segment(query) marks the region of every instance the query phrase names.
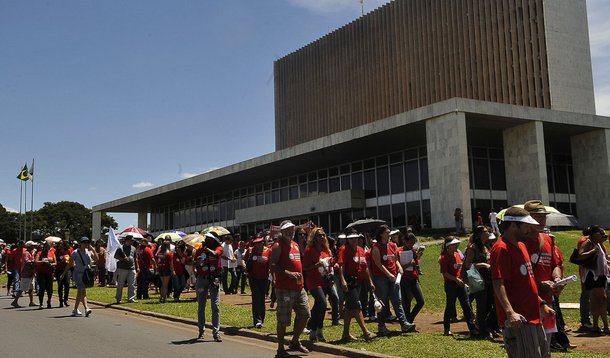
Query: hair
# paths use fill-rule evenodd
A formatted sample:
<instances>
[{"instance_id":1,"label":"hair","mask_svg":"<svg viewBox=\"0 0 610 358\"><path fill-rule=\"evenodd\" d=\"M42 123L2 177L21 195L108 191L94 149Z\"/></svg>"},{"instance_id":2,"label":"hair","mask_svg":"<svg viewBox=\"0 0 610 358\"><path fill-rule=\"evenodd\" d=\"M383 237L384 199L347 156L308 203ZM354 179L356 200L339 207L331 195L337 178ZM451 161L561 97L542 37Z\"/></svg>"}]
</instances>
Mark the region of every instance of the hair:
<instances>
[{"instance_id":1,"label":"hair","mask_svg":"<svg viewBox=\"0 0 610 358\"><path fill-rule=\"evenodd\" d=\"M517 207L511 207L506 210L506 211L504 215L507 216L516 216L521 217L530 215L529 214L529 212L524 209ZM499 225L500 228L502 232L506 231L512 224L520 225L523 223L517 222L506 221L502 220Z\"/></svg>"},{"instance_id":2,"label":"hair","mask_svg":"<svg viewBox=\"0 0 610 358\"><path fill-rule=\"evenodd\" d=\"M389 226L385 224L381 224L376 230L375 235L375 239L378 241L380 241L382 235L388 230L390 230Z\"/></svg>"},{"instance_id":3,"label":"hair","mask_svg":"<svg viewBox=\"0 0 610 358\"><path fill-rule=\"evenodd\" d=\"M307 241L307 247L315 247L316 241L315 235L321 234L324 235L324 240L322 252L323 251L327 252L330 256L331 252L329 246L328 240L323 228L319 227L312 229L309 235Z\"/></svg>"},{"instance_id":4,"label":"hair","mask_svg":"<svg viewBox=\"0 0 610 358\"><path fill-rule=\"evenodd\" d=\"M484 232L484 230L489 230L486 226L482 225L478 225L480 226L475 227L471 236L470 237L469 242L473 244L478 249L482 252L485 253L489 250L488 249L484 244L482 241L481 237Z\"/></svg>"},{"instance_id":5,"label":"hair","mask_svg":"<svg viewBox=\"0 0 610 358\"><path fill-rule=\"evenodd\" d=\"M593 226L588 227L582 231L584 236L589 236L593 234L600 233L604 232L604 229L597 225L593 225Z\"/></svg>"},{"instance_id":6,"label":"hair","mask_svg":"<svg viewBox=\"0 0 610 358\"><path fill-rule=\"evenodd\" d=\"M162 241L162 244L160 246L160 252L167 253L170 249L170 243L166 241Z\"/></svg>"},{"instance_id":7,"label":"hair","mask_svg":"<svg viewBox=\"0 0 610 358\"><path fill-rule=\"evenodd\" d=\"M416 236L412 233L407 233L404 237L403 242L404 240L404 244L405 244L410 241L417 241L417 240Z\"/></svg>"},{"instance_id":8,"label":"hair","mask_svg":"<svg viewBox=\"0 0 610 358\"><path fill-rule=\"evenodd\" d=\"M441 256L445 254L446 254L447 250L447 246L446 244L457 238L454 236L445 236L444 239L443 244L441 248Z\"/></svg>"}]
</instances>

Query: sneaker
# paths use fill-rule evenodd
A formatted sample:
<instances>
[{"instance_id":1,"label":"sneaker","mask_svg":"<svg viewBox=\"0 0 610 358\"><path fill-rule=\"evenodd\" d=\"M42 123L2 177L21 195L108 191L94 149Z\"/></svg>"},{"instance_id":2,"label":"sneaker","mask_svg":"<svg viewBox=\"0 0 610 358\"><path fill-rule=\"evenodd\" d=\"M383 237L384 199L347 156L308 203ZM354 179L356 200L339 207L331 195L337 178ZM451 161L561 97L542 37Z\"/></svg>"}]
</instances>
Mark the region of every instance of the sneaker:
<instances>
[{"instance_id":1,"label":"sneaker","mask_svg":"<svg viewBox=\"0 0 610 358\"><path fill-rule=\"evenodd\" d=\"M15 307L16 308L20 308L23 306L20 306L17 302L13 301L12 303L11 301L11 306Z\"/></svg>"},{"instance_id":2,"label":"sneaker","mask_svg":"<svg viewBox=\"0 0 610 358\"><path fill-rule=\"evenodd\" d=\"M72 316L79 316L79 317L83 315L82 312L78 311L80 310L74 309L72 312Z\"/></svg>"},{"instance_id":3,"label":"sneaker","mask_svg":"<svg viewBox=\"0 0 610 358\"><path fill-rule=\"evenodd\" d=\"M65 306L64 305L64 304L61 300L59 306L60 308Z\"/></svg>"},{"instance_id":4,"label":"sneaker","mask_svg":"<svg viewBox=\"0 0 610 358\"><path fill-rule=\"evenodd\" d=\"M364 341L369 342L377 336L372 332L367 332L369 333L363 334Z\"/></svg>"},{"instance_id":5,"label":"sneaker","mask_svg":"<svg viewBox=\"0 0 610 358\"><path fill-rule=\"evenodd\" d=\"M213 337L214 341L217 342L222 342L222 338L221 338L220 334L214 334Z\"/></svg>"},{"instance_id":6,"label":"sneaker","mask_svg":"<svg viewBox=\"0 0 610 358\"><path fill-rule=\"evenodd\" d=\"M311 330L309 333L309 340L312 342L316 342L317 340L317 330Z\"/></svg>"},{"instance_id":7,"label":"sneaker","mask_svg":"<svg viewBox=\"0 0 610 358\"><path fill-rule=\"evenodd\" d=\"M50 309L52 308L51 303L50 301L47 301L47 308Z\"/></svg>"},{"instance_id":8,"label":"sneaker","mask_svg":"<svg viewBox=\"0 0 610 358\"><path fill-rule=\"evenodd\" d=\"M89 317L92 312L92 311L91 309L87 309L85 313L85 317Z\"/></svg>"},{"instance_id":9,"label":"sneaker","mask_svg":"<svg viewBox=\"0 0 610 358\"><path fill-rule=\"evenodd\" d=\"M68 302L67 298L64 302L64 306L67 307L71 306L70 305Z\"/></svg>"},{"instance_id":10,"label":"sneaker","mask_svg":"<svg viewBox=\"0 0 610 358\"><path fill-rule=\"evenodd\" d=\"M30 302L29 305L29 307L34 307L38 306L36 303L32 302Z\"/></svg>"},{"instance_id":11,"label":"sneaker","mask_svg":"<svg viewBox=\"0 0 610 358\"><path fill-rule=\"evenodd\" d=\"M38 307L39 310L42 310L43 309L43 305L41 303Z\"/></svg>"},{"instance_id":12,"label":"sneaker","mask_svg":"<svg viewBox=\"0 0 610 358\"><path fill-rule=\"evenodd\" d=\"M377 336L382 337L389 335L391 332L384 326L380 326L379 328L378 326L378 331Z\"/></svg>"},{"instance_id":13,"label":"sneaker","mask_svg":"<svg viewBox=\"0 0 610 358\"><path fill-rule=\"evenodd\" d=\"M453 333L449 330L446 331L445 330L443 335L446 336L453 336Z\"/></svg>"},{"instance_id":14,"label":"sneaker","mask_svg":"<svg viewBox=\"0 0 610 358\"><path fill-rule=\"evenodd\" d=\"M263 328L263 324L259 322L260 323L256 323L255 328L259 329Z\"/></svg>"},{"instance_id":15,"label":"sneaker","mask_svg":"<svg viewBox=\"0 0 610 358\"><path fill-rule=\"evenodd\" d=\"M406 333L411 332L415 330L415 324L409 323L410 322L406 322L402 324L401 325L401 331L402 333Z\"/></svg>"},{"instance_id":16,"label":"sneaker","mask_svg":"<svg viewBox=\"0 0 610 358\"><path fill-rule=\"evenodd\" d=\"M302 353L309 353L309 350L300 343L302 342L296 341L298 342L291 341L289 345L289 349L301 352Z\"/></svg>"},{"instance_id":17,"label":"sneaker","mask_svg":"<svg viewBox=\"0 0 610 358\"><path fill-rule=\"evenodd\" d=\"M204 331L200 331L198 334L197 339L203 339L204 337Z\"/></svg>"},{"instance_id":18,"label":"sneaker","mask_svg":"<svg viewBox=\"0 0 610 358\"><path fill-rule=\"evenodd\" d=\"M130 303L137 303L138 301L134 299L131 299L126 302Z\"/></svg>"},{"instance_id":19,"label":"sneaker","mask_svg":"<svg viewBox=\"0 0 610 358\"><path fill-rule=\"evenodd\" d=\"M302 333L303 335L307 335L311 333L311 330L307 328L304 328Z\"/></svg>"}]
</instances>

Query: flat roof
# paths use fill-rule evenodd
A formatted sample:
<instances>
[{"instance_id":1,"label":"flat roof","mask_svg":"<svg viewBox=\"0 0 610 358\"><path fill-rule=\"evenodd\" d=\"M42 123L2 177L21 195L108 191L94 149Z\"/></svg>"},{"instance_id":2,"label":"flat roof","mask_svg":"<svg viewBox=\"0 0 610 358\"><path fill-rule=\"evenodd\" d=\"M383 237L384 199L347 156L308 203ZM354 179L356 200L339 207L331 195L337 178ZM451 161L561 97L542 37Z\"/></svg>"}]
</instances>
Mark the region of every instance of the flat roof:
<instances>
[{"instance_id":1,"label":"flat roof","mask_svg":"<svg viewBox=\"0 0 610 358\"><path fill-rule=\"evenodd\" d=\"M92 211L117 212L148 212L152 206L172 204L178 201L201 196L205 192L218 193L243 187L281 176L295 175L320 168L320 163L324 163L324 167L347 162L356 158L391 152L404 148L405 139L415 146L425 145L425 120L453 112L462 112L466 113L469 126L502 129L533 120L539 120L559 135L572 135L586 132L595 129L610 129L610 117L504 104L459 98L454 98L405 112L380 120L247 160L192 177L94 206ZM373 143L384 143L380 146L366 145Z\"/></svg>"}]
</instances>

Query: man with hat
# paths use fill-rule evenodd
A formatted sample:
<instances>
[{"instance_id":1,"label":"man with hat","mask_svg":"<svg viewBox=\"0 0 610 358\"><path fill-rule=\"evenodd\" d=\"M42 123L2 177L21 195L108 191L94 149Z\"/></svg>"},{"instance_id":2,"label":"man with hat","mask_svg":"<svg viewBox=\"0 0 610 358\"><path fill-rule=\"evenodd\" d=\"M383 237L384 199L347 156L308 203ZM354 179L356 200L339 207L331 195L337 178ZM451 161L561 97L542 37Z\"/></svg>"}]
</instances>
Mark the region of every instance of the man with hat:
<instances>
[{"instance_id":1,"label":"man with hat","mask_svg":"<svg viewBox=\"0 0 610 358\"><path fill-rule=\"evenodd\" d=\"M117 278L116 299L117 304L121 303L124 283L127 281L128 289L128 303L136 302L135 284L136 280L136 274L138 271L138 264L135 258L136 256L136 250L133 245L133 235L126 235L123 246L117 249L113 258L118 259L116 273Z\"/></svg>"},{"instance_id":2,"label":"man with hat","mask_svg":"<svg viewBox=\"0 0 610 358\"><path fill-rule=\"evenodd\" d=\"M19 298L20 298L25 290L29 295L30 301L29 306L36 306L33 299L33 282L35 271L34 261L34 256L33 252L35 244L33 241L27 241L25 244L25 249L22 254L21 262L22 262L20 273L21 273L19 287L16 291L16 295L11 305L16 308L22 307L18 303Z\"/></svg>"},{"instance_id":3,"label":"man with hat","mask_svg":"<svg viewBox=\"0 0 610 358\"><path fill-rule=\"evenodd\" d=\"M265 239L260 235L255 238L252 242L252 247L244 254L244 262L246 262L246 271L249 281L249 285L251 290L252 302L252 311L253 323L256 328L262 328L265 320L265 294L267 290L269 271L269 261L270 249L265 246Z\"/></svg>"},{"instance_id":4,"label":"man with hat","mask_svg":"<svg viewBox=\"0 0 610 358\"><path fill-rule=\"evenodd\" d=\"M275 287L277 298L277 325L278 347L276 358L289 357L284 347L284 338L287 326L291 324L291 311L295 310L295 320L292 340L289 345L290 349L306 353L310 352L300 343L299 338L310 317L308 298L303 285L302 265L299 247L293 240L296 226L289 220L285 220L280 225L280 238L273 244L270 256L270 270L275 274Z\"/></svg>"},{"instance_id":5,"label":"man with hat","mask_svg":"<svg viewBox=\"0 0 610 358\"><path fill-rule=\"evenodd\" d=\"M531 234L532 227L540 224L525 210L517 207L510 207L506 212L500 226L503 233L502 237L492 246L490 259L492 279L495 296L496 310L499 325L503 327L504 344L509 357L550 357L549 345L542 323L541 311L545 316L555 314L549 303L539 296L538 287L528 252L524 243Z\"/></svg>"},{"instance_id":6,"label":"man with hat","mask_svg":"<svg viewBox=\"0 0 610 358\"><path fill-rule=\"evenodd\" d=\"M203 338L205 326L205 311L208 291L211 299L212 317L212 327L213 339L217 342L222 342L220 334L220 312L219 307L220 301L219 297L220 283L220 279L222 272L222 267L221 258L223 251L220 241L214 232L204 233L205 241L200 248L196 250L193 256L197 278L196 285L196 294L198 306L198 326L199 332L198 339Z\"/></svg>"}]
</instances>

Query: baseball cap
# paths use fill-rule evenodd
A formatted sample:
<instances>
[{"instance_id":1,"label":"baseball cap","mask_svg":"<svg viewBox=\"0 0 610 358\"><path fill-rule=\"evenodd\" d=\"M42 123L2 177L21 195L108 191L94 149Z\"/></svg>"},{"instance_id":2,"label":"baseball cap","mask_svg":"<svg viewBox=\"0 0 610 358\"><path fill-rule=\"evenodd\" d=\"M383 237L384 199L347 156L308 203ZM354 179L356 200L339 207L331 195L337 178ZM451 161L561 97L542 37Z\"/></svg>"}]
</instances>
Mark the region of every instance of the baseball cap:
<instances>
[{"instance_id":1,"label":"baseball cap","mask_svg":"<svg viewBox=\"0 0 610 358\"><path fill-rule=\"evenodd\" d=\"M528 200L524 205L524 209L530 213L534 213L549 214L541 200Z\"/></svg>"}]
</instances>

